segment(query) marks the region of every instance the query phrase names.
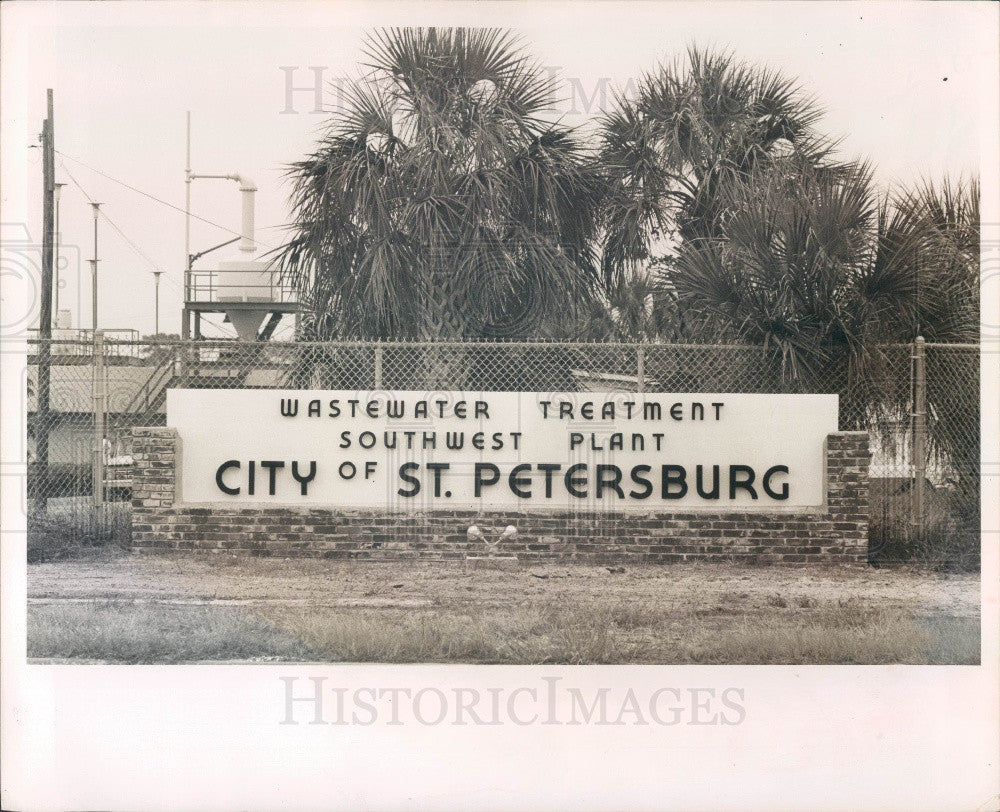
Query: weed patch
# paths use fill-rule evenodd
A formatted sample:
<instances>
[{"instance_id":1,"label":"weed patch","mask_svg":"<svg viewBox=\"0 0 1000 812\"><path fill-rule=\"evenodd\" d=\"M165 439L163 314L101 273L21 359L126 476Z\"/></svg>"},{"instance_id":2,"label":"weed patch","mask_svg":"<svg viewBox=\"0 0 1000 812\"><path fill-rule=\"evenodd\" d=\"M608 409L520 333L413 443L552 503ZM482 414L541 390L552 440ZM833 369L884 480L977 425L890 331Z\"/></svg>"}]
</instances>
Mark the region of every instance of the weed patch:
<instances>
[{"instance_id":1,"label":"weed patch","mask_svg":"<svg viewBox=\"0 0 1000 812\"><path fill-rule=\"evenodd\" d=\"M27 652L29 658L82 659L121 663L171 663L210 660L249 660L261 658L293 660L314 660L317 656L299 641L277 631L268 623L240 609L214 606L139 605L129 602L108 602L82 604L29 606Z\"/></svg>"}]
</instances>

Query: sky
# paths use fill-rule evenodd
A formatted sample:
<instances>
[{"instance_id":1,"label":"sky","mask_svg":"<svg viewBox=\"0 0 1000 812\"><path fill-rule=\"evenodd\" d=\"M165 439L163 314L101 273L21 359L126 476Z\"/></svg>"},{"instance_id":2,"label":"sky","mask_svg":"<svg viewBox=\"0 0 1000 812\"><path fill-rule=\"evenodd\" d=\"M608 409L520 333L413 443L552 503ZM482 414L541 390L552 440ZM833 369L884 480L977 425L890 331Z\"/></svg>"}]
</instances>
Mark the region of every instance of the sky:
<instances>
[{"instance_id":1,"label":"sky","mask_svg":"<svg viewBox=\"0 0 1000 812\"><path fill-rule=\"evenodd\" d=\"M91 327L90 258L93 254L92 199L125 236L103 218L99 224L99 327L154 331L153 270L161 270L160 332L179 332L184 248L185 111L192 115L192 166L197 173L244 174L257 183L257 236L262 249L278 246L290 217L286 166L308 154L331 114L316 111L312 86L318 73L327 85L323 105L336 108L335 82L361 74L365 31L389 25L498 25L518 30L525 46L557 79L562 97L556 110L567 124L584 125L599 112L604 91L680 55L689 43L718 47L796 78L826 111L819 128L841 141L842 156L869 158L882 185L980 172L980 155L995 123L997 7L992 4L812 3L559 3L408 4L228 3L2 4L2 95L4 239L18 233L37 243L41 233L41 155L35 144L44 114L46 87L54 89L58 181L65 183L60 210L64 265L59 305L73 310L73 327ZM204 180L193 183L192 210L201 219L192 221L192 252L223 242L239 227L240 201L236 183ZM3 306L20 294L33 301L33 282L8 276ZM236 257L235 246L202 259L199 268ZM226 324L208 335L233 335ZM300 90L287 94L288 77Z\"/></svg>"}]
</instances>

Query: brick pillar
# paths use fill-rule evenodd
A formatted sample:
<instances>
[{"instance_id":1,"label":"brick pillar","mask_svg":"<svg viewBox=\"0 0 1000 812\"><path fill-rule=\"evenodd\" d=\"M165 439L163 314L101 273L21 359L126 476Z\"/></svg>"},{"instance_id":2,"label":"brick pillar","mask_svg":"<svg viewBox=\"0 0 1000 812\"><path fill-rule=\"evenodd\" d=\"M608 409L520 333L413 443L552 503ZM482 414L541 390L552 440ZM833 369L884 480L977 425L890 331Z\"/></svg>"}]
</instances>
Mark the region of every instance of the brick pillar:
<instances>
[{"instance_id":1,"label":"brick pillar","mask_svg":"<svg viewBox=\"0 0 1000 812\"><path fill-rule=\"evenodd\" d=\"M176 429L154 427L150 428L137 428L133 430L133 463L132 504L133 510L173 506L177 495L176 457L180 442Z\"/></svg>"},{"instance_id":2,"label":"brick pillar","mask_svg":"<svg viewBox=\"0 0 1000 812\"><path fill-rule=\"evenodd\" d=\"M841 541L846 559L866 564L868 555L869 501L869 465L870 459L869 440L867 432L840 432L828 435L825 444L825 503L833 529Z\"/></svg>"},{"instance_id":3,"label":"brick pillar","mask_svg":"<svg viewBox=\"0 0 1000 812\"><path fill-rule=\"evenodd\" d=\"M163 515L165 511L172 509L179 496L178 469L177 465L180 449L180 441L176 429L159 427L134 428L132 432L133 466L132 489L132 548L165 546L165 541L171 534L171 520Z\"/></svg>"}]
</instances>

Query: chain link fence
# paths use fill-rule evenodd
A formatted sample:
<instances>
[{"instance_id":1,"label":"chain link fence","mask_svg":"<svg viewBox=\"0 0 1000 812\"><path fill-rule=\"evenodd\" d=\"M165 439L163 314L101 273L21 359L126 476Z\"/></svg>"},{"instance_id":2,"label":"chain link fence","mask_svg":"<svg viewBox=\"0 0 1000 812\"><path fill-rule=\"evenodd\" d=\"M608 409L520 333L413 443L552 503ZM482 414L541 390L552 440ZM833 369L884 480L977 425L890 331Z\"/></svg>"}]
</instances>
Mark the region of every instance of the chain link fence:
<instances>
[{"instance_id":1,"label":"chain link fence","mask_svg":"<svg viewBox=\"0 0 1000 812\"><path fill-rule=\"evenodd\" d=\"M870 543L874 551L925 542L946 545L961 534L979 531L979 348L975 345L912 344L878 346L863 370L828 369L790 381L780 359L761 347L740 345L502 342L319 342L151 341L108 339L99 334L91 340L28 340L28 476L29 524L59 519L81 534L128 537L131 487L130 429L165 424L166 394L170 388L321 388L355 390L734 393L816 392L840 395L840 429L869 431L872 439ZM49 372L47 399L38 361L43 365L48 348Z\"/></svg>"}]
</instances>

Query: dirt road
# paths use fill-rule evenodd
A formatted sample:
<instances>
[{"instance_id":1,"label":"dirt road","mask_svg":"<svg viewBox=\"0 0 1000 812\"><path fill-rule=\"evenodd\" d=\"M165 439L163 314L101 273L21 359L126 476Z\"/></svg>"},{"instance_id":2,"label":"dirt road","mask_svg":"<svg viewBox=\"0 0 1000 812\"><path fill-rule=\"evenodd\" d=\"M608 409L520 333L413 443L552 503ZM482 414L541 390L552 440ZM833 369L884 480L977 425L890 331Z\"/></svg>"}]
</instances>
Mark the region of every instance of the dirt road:
<instances>
[{"instance_id":1,"label":"dirt road","mask_svg":"<svg viewBox=\"0 0 1000 812\"><path fill-rule=\"evenodd\" d=\"M461 564L409 562L387 563L344 562L308 559L281 560L231 556L149 555L96 555L64 562L31 565L28 569L28 601L75 598L249 602L281 602L350 605L412 606L417 605L499 607L545 597L584 600L591 596L606 601L609 593L634 602L652 601L661 608L747 610L761 607L806 606L847 600L921 613L979 617L979 578L977 574L939 574L913 571L839 567L781 568L715 564L685 564L631 568L615 574L603 567L567 566L528 567L514 572L479 570L467 572Z\"/></svg>"}]
</instances>

